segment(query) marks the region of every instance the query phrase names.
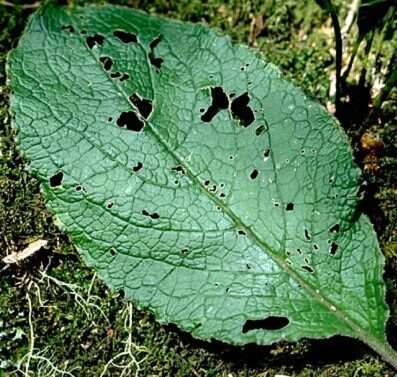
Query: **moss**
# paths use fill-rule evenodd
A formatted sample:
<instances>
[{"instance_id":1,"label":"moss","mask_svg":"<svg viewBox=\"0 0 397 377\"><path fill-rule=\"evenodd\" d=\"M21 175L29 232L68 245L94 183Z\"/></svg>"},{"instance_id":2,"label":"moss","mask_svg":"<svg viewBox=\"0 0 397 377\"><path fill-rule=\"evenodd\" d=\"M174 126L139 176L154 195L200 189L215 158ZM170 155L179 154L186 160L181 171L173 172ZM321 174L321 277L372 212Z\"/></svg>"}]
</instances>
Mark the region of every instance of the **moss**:
<instances>
[{"instance_id":1,"label":"moss","mask_svg":"<svg viewBox=\"0 0 397 377\"><path fill-rule=\"evenodd\" d=\"M31 330L34 335L34 353L30 361L29 376L52 375L48 361L79 376L97 377L109 361L119 354L117 362L126 365L130 363L131 374L139 369L141 376L272 376L278 373L293 376L366 376L371 377L392 375L392 371L363 345L350 339L336 337L330 340L316 341L303 340L295 344L280 344L269 347L250 346L238 348L216 343L199 342L171 326L162 326L155 322L151 314L124 302L118 293L110 292L83 263L66 236L57 229L50 214L46 210L38 183L25 170L25 164L15 147L15 136L10 127L7 113L8 93L5 84L5 60L7 52L15 46L32 8L0 6L0 111L1 131L0 178L0 257L24 247L33 239L42 238L50 241L47 247L19 265L2 270L0 282L0 375L23 375L16 368L26 368L27 362L26 354L32 345ZM185 20L206 22L224 31L237 41L257 46L268 60L280 66L284 73L324 103L330 100L328 96L329 78L334 69L334 62L329 52L333 45L330 22L315 2L282 1L250 1L148 0L120 0L111 2L135 7L151 12ZM385 146L376 162L381 168L375 172L367 171L368 190L364 200L364 209L374 222L387 258L387 281L392 318L389 322L389 334L396 334L397 320L396 175L395 141L396 133L391 124L397 113L397 98L391 98L380 112L369 114L366 118L342 117L343 123L357 151L357 162L364 168L366 155L357 148L363 131L371 130L382 138ZM107 376L120 376L121 370L110 364ZM122 353L129 345L135 360ZM341 2L337 2L341 7L342 14L347 13ZM396 345L396 335L390 335L391 341Z\"/></svg>"}]
</instances>

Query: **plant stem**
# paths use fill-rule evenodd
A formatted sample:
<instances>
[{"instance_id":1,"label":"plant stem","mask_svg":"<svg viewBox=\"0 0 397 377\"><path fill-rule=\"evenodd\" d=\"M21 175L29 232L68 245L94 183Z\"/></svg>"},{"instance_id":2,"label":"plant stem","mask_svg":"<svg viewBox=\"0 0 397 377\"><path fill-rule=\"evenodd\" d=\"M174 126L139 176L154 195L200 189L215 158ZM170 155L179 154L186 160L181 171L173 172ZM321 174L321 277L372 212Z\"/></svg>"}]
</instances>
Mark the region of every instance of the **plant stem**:
<instances>
[{"instance_id":1,"label":"plant stem","mask_svg":"<svg viewBox=\"0 0 397 377\"><path fill-rule=\"evenodd\" d=\"M345 39L351 28L355 19L357 16L358 10L361 4L361 0L353 0L352 5L351 3L350 9L345 20L344 25L341 31L343 39Z\"/></svg>"},{"instance_id":2,"label":"plant stem","mask_svg":"<svg viewBox=\"0 0 397 377\"><path fill-rule=\"evenodd\" d=\"M328 12L331 18L334 31L335 42L336 58L336 83L335 104L336 114L338 114L340 109L341 87L341 79L342 57L342 38L340 26L336 10L334 6L330 0L317 0L317 2L322 8Z\"/></svg>"},{"instance_id":3,"label":"plant stem","mask_svg":"<svg viewBox=\"0 0 397 377\"><path fill-rule=\"evenodd\" d=\"M38 8L41 4L39 1L32 4L13 4L13 3L6 0L0 0L0 5L16 8L20 7L22 9L31 9Z\"/></svg>"},{"instance_id":4,"label":"plant stem","mask_svg":"<svg viewBox=\"0 0 397 377\"><path fill-rule=\"evenodd\" d=\"M375 32L373 31L368 34L367 33L365 51L364 57L363 68L360 74L360 76L358 84L359 87L364 88L366 84L366 77L367 75L370 58L369 54L371 49L373 40L374 40L374 36Z\"/></svg>"},{"instance_id":5,"label":"plant stem","mask_svg":"<svg viewBox=\"0 0 397 377\"><path fill-rule=\"evenodd\" d=\"M354 44L352 53L351 54L348 64L342 76L343 84L344 86L346 83L346 81L349 74L353 65L354 60L356 56L360 45L361 45L363 38L364 37L359 34Z\"/></svg>"},{"instance_id":6,"label":"plant stem","mask_svg":"<svg viewBox=\"0 0 397 377\"><path fill-rule=\"evenodd\" d=\"M395 51L390 61L389 66L387 77L385 81L385 84L383 88L374 101L374 108L376 109L380 109L383 102L387 98L391 91L397 84L397 69L394 68L397 61L397 55Z\"/></svg>"},{"instance_id":7,"label":"plant stem","mask_svg":"<svg viewBox=\"0 0 397 377\"><path fill-rule=\"evenodd\" d=\"M336 60L336 85L335 104L337 115L340 109L341 85L341 78L342 56L342 38L338 18L335 9L331 3L331 8L330 13L334 30L335 38Z\"/></svg>"},{"instance_id":8,"label":"plant stem","mask_svg":"<svg viewBox=\"0 0 397 377\"><path fill-rule=\"evenodd\" d=\"M366 339L360 339L366 344L373 350L382 357L382 359L388 363L392 366L397 370L397 351L392 348L387 342L385 339L385 341L381 341L376 338L368 337L364 338Z\"/></svg>"}]
</instances>

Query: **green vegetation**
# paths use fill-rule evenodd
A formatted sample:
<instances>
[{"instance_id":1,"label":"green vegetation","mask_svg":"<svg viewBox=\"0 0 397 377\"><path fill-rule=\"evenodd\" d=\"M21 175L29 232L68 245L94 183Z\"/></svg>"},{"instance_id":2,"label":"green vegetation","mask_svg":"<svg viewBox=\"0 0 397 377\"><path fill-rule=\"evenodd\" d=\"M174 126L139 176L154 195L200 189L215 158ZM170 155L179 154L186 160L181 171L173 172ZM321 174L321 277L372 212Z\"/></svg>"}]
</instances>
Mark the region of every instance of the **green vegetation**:
<instances>
[{"instance_id":1,"label":"green vegetation","mask_svg":"<svg viewBox=\"0 0 397 377\"><path fill-rule=\"evenodd\" d=\"M15 46L32 9L0 4L0 130L1 134L0 165L0 257L22 249L32 241L41 238L49 241L48 246L17 265L0 265L0 376L67 376L66 371L76 376L100 376L107 364L106 376L120 376L124 367L124 375L155 376L256 376L266 377L281 374L300 376L393 376L391 369L360 343L344 338L336 338L326 341L302 341L296 344L280 344L270 347L251 346L236 348L216 343L199 342L172 327L158 325L151 315L123 301L118 293L109 291L82 262L65 235L56 228L50 214L46 211L37 182L24 170L26 165L14 146L15 135L10 129L7 112L8 94L5 82L5 60L7 52ZM235 40L257 46L269 60L281 67L288 76L325 104L333 102L329 95L329 82L336 67L330 52L334 45L332 25L327 15L314 2L232 1L225 3L218 0L210 0L204 4L200 1L157 1L113 1L119 4L130 5L150 12L190 21L203 21L223 30ZM360 49L349 77L343 109L339 116L355 148L357 162L363 167L367 184L363 192L363 208L375 225L386 257L386 278L392 315L389 324L389 341L397 348L397 216L396 205L397 193L396 126L393 121L397 114L397 92L392 90L377 109L370 108L379 94L374 82L384 80L397 43L395 34L388 32L386 36L375 35L372 43L378 46L379 58ZM375 69L367 69L365 88L360 87L360 73L367 64ZM337 10L341 21L347 17L350 8L344 6ZM351 51L355 39L354 26L347 43Z\"/></svg>"}]
</instances>

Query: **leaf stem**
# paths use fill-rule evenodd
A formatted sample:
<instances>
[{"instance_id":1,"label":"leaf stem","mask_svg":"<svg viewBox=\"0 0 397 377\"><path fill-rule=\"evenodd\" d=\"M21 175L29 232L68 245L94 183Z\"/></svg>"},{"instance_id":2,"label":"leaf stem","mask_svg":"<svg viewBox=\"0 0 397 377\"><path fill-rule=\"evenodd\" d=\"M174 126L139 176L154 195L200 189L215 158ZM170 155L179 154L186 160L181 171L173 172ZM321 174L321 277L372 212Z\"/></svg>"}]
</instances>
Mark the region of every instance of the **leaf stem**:
<instances>
[{"instance_id":1,"label":"leaf stem","mask_svg":"<svg viewBox=\"0 0 397 377\"><path fill-rule=\"evenodd\" d=\"M384 341L380 341L380 340L374 337L366 337L360 339L366 344L373 350L382 357L383 360L390 364L393 368L397 370L397 351L393 349L387 341L386 338Z\"/></svg>"}]
</instances>

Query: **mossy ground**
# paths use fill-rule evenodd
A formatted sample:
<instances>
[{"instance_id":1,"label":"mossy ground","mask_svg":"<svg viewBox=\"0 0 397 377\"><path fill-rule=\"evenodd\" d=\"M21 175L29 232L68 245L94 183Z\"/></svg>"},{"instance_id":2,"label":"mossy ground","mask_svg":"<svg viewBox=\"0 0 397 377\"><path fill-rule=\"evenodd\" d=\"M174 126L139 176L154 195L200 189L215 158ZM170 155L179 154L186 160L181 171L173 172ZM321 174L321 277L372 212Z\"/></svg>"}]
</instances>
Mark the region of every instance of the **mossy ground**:
<instances>
[{"instance_id":1,"label":"mossy ground","mask_svg":"<svg viewBox=\"0 0 397 377\"><path fill-rule=\"evenodd\" d=\"M237 348L215 343L200 342L170 326L160 326L150 314L124 302L119 294L108 290L83 263L66 236L58 230L45 207L38 183L26 170L26 165L15 148L15 136L10 127L8 113L8 91L5 80L6 53L15 46L32 9L26 6L29 1L11 2L0 6L0 127L1 136L0 163L0 257L22 249L33 240L40 238L48 240L48 246L20 264L7 267L0 262L0 376L76 376L99 377L107 364L106 376L218 376L255 376L268 377L280 374L291 376L363 376L393 376L392 370L362 344L346 338L337 338L321 341L303 340L296 344L280 344L270 347L250 347ZM332 29L328 18L314 2L276 1L160 0L148 1L111 1L136 7L150 12L184 20L206 22L224 31L237 41L254 45L262 51L268 60L280 66L285 74L325 104L329 102L328 92L330 79L334 70ZM347 105L341 119L356 152L357 161L365 170L366 188L362 206L375 224L386 259L386 279L392 316L388 325L389 339L397 347L397 261L396 206L397 192L396 133L397 97L395 92L378 112L370 112L371 98L355 114L353 108L361 101L352 84L351 103ZM360 139L365 132L380 136L384 143L382 151L368 159L368 153L359 148ZM383 41L385 52L396 47L396 40ZM341 20L346 16L347 7L339 0ZM362 63L364 56L358 56L357 67ZM108 363L116 357L113 364Z\"/></svg>"}]
</instances>

